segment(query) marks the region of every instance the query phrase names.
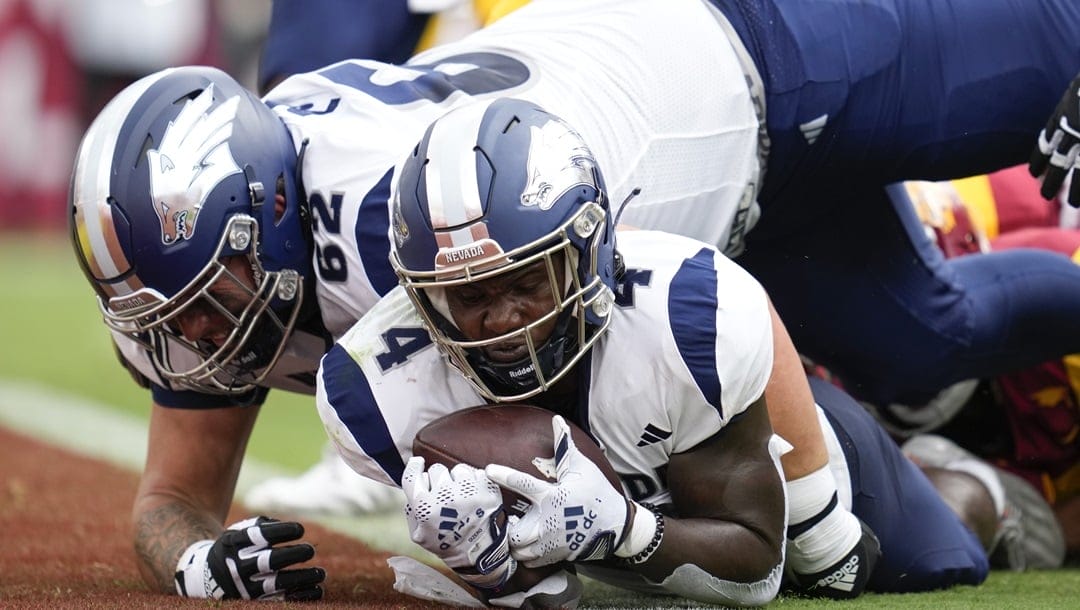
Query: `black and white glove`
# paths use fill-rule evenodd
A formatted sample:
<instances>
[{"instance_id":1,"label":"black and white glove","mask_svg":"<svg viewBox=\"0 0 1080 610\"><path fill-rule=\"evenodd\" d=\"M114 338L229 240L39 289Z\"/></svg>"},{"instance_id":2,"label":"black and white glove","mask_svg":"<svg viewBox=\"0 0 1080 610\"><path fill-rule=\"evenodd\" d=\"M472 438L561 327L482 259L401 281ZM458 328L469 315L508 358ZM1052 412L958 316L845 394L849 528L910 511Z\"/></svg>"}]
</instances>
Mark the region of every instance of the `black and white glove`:
<instances>
[{"instance_id":1,"label":"black and white glove","mask_svg":"<svg viewBox=\"0 0 1080 610\"><path fill-rule=\"evenodd\" d=\"M433 464L425 473L423 457L413 457L408 462L402 476L402 487L406 497L405 513L412 541L441 558L461 579L488 594L499 591L516 571L516 561L510 556L501 491L487 476L484 471L465 464L457 464L451 470L440 464Z\"/></svg>"},{"instance_id":2,"label":"black and white glove","mask_svg":"<svg viewBox=\"0 0 1080 610\"><path fill-rule=\"evenodd\" d=\"M565 420L560 416L553 416L556 482L552 483L502 465L489 465L485 470L492 481L527 498L533 503L523 516L511 521L509 529L513 556L528 567L537 567L563 561L586 561L610 558L623 540L631 516L630 501L608 481L597 465L576 448Z\"/></svg>"},{"instance_id":3,"label":"black and white glove","mask_svg":"<svg viewBox=\"0 0 1080 610\"><path fill-rule=\"evenodd\" d=\"M806 596L836 599L849 599L857 597L863 592L881 554L880 544L876 536L866 523L860 520L862 535L853 547L840 559L825 569L812 574L800 574L790 570L787 573L789 589Z\"/></svg>"},{"instance_id":4,"label":"black and white glove","mask_svg":"<svg viewBox=\"0 0 1080 610\"><path fill-rule=\"evenodd\" d=\"M304 533L303 525L295 522L284 522L261 516L247 519L233 524L216 540L203 540L190 545L180 557L174 579L178 595L191 598L282 600L293 601L320 600L323 592L320 584L325 578L325 571L321 568L283 569L289 566L311 560L315 553L314 547L308 543L280 546L275 545L300 539Z\"/></svg>"},{"instance_id":5,"label":"black and white glove","mask_svg":"<svg viewBox=\"0 0 1080 610\"><path fill-rule=\"evenodd\" d=\"M1080 74L1071 83L1039 137L1029 162L1029 171L1035 177L1042 177L1041 194L1047 201L1058 195L1066 176L1080 165ZM1080 180L1073 178L1067 200L1072 207L1080 207Z\"/></svg>"}]
</instances>

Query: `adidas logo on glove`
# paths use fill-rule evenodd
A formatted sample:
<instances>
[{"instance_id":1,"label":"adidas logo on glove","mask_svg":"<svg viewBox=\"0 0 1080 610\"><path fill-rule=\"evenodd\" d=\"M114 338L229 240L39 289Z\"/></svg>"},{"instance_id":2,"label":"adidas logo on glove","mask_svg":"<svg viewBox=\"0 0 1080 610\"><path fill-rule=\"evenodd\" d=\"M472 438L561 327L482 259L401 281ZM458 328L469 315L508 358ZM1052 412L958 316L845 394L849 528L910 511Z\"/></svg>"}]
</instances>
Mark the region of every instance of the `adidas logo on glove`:
<instances>
[{"instance_id":1,"label":"adidas logo on glove","mask_svg":"<svg viewBox=\"0 0 1080 610\"><path fill-rule=\"evenodd\" d=\"M848 592L852 591L858 575L859 567L859 555L852 555L849 560L834 572L825 576L817 581L811 589L812 590L821 587L829 587L843 591Z\"/></svg>"}]
</instances>

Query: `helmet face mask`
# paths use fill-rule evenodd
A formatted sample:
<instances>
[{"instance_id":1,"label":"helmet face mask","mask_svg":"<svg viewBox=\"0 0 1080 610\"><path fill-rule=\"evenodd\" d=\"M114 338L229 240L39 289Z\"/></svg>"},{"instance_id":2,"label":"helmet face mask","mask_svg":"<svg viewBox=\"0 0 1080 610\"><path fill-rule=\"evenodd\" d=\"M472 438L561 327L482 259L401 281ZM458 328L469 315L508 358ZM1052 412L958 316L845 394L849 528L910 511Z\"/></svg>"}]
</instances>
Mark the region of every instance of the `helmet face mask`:
<instances>
[{"instance_id":1,"label":"helmet face mask","mask_svg":"<svg viewBox=\"0 0 1080 610\"><path fill-rule=\"evenodd\" d=\"M160 299L149 293L136 293L124 299L149 302L149 306L126 310L112 307L100 300L104 320L111 330L127 335L147 348L159 373L177 387L226 394L236 394L249 391L265 379L284 348L286 339L294 325L303 304L302 279L295 270L267 272L253 252L258 248L249 248L247 254L215 257L209 261L201 273L178 295L171 299ZM224 329L219 329L213 340L203 337L192 340L185 337L180 323L184 318L203 311L221 321ZM224 239L249 240L257 246L258 222L250 216L236 215L229 222ZM250 277L242 277L230 270L229 257L250 268ZM219 252L226 250L226 244L221 244Z\"/></svg>"},{"instance_id":2,"label":"helmet face mask","mask_svg":"<svg viewBox=\"0 0 1080 610\"><path fill-rule=\"evenodd\" d=\"M498 401L521 400L545 391L567 374L606 329L613 298L598 275L591 273L591 280L584 284L576 270L580 256L574 244L565 234L574 224L592 226L592 232L603 225L594 221L604 216L600 204L590 203L561 230L563 236L553 243L544 245L530 244L516 251L466 264L455 271L443 270L428 276L401 271L402 283L433 337L453 366L459 369L485 397ZM546 280L544 290L549 291L551 308L534 319L524 321L523 325L496 336L479 339L466 337L456 321L447 293L463 285L494 281L535 265L542 266ZM499 362L485 354L487 349L506 344L524 344L528 355L514 362ZM601 319L599 324L589 324L588 319ZM594 218L593 222L580 222L585 217ZM593 235L579 236L586 239Z\"/></svg>"},{"instance_id":3,"label":"helmet face mask","mask_svg":"<svg viewBox=\"0 0 1080 610\"><path fill-rule=\"evenodd\" d=\"M483 396L496 401L518 401L545 391L571 371L607 329L614 302L614 233L600 174L580 137L559 120L532 105L516 100L499 100L488 106L451 112L434 124L401 170L392 201L394 244L390 258L403 286L439 348ZM476 328L460 328L449 292L486 282L513 293L513 279L535 265L546 280L535 294L521 325L493 336L477 336ZM472 181L480 194L470 222L456 224L450 219L462 205L452 198ZM447 176L442 164L451 155L464 158L464 178ZM526 354L510 363L491 356L491 351L502 343ZM449 192L438 186L452 182ZM475 157L479 170L469 167ZM478 134L473 147L470 134ZM442 149L440 142L452 142Z\"/></svg>"},{"instance_id":4,"label":"helmet face mask","mask_svg":"<svg viewBox=\"0 0 1080 610\"><path fill-rule=\"evenodd\" d=\"M86 132L76 160L69 199L73 245L80 264L95 289L107 327L146 346L159 376L174 388L230 395L244 394L266 379L283 350L303 307L304 277L311 275L310 239L298 173L297 153L287 129L269 107L222 71L201 66L163 70L130 84L108 104ZM178 322L204 307L227 329L215 328L213 337L184 337ZM240 276L229 270L226 261L244 259L251 271ZM241 302L225 306L214 294L222 285Z\"/></svg>"}]
</instances>

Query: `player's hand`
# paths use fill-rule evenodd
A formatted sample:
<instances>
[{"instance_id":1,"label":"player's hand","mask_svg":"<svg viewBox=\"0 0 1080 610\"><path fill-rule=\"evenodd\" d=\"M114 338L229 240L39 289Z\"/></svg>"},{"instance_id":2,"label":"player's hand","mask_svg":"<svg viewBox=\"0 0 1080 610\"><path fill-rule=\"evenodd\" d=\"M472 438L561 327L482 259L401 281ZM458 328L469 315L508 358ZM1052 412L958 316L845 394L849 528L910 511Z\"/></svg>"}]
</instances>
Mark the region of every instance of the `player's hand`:
<instances>
[{"instance_id":1,"label":"player's hand","mask_svg":"<svg viewBox=\"0 0 1080 610\"><path fill-rule=\"evenodd\" d=\"M1071 83L1045 127L1040 133L1029 163L1029 171L1035 177L1042 176L1041 195L1048 200L1052 199L1058 194L1067 175L1080 164L1080 74ZM1080 207L1080 181L1074 177L1067 199L1068 203L1074 207Z\"/></svg>"},{"instance_id":2,"label":"player's hand","mask_svg":"<svg viewBox=\"0 0 1080 610\"><path fill-rule=\"evenodd\" d=\"M489 465L486 470L491 480L531 501L532 505L521 518L512 520L509 528L512 554L529 568L565 561L584 561L610 558L623 539L631 515L630 504L620 490L615 489L597 466L577 449L565 420L560 416L553 416L556 483L551 483L502 465Z\"/></svg>"},{"instance_id":3,"label":"player's hand","mask_svg":"<svg viewBox=\"0 0 1080 610\"><path fill-rule=\"evenodd\" d=\"M834 564L819 572L812 574L800 574L793 572L788 573L793 590L806 596L838 599L850 599L859 596L865 588L876 564L881 555L880 544L875 534L861 519L862 535L853 548Z\"/></svg>"},{"instance_id":4,"label":"player's hand","mask_svg":"<svg viewBox=\"0 0 1080 610\"><path fill-rule=\"evenodd\" d=\"M282 543L300 539L304 533L303 525L295 522L284 522L261 516L234 523L215 541L205 540L194 543L181 555L175 575L176 590L180 596L194 598L283 600L291 601L317 600L322 597L321 583L325 578L325 571L321 568L284 569L290 566L313 559L315 551L313 546L306 543L278 546Z\"/></svg>"},{"instance_id":5,"label":"player's hand","mask_svg":"<svg viewBox=\"0 0 1080 610\"><path fill-rule=\"evenodd\" d=\"M439 557L466 582L487 592L497 591L504 586L516 569L516 561L510 556L501 491L487 476L484 471L465 464L458 464L449 470L441 464L433 464L425 473L423 457L412 457L403 472L402 487L406 497L405 513L412 540Z\"/></svg>"}]
</instances>

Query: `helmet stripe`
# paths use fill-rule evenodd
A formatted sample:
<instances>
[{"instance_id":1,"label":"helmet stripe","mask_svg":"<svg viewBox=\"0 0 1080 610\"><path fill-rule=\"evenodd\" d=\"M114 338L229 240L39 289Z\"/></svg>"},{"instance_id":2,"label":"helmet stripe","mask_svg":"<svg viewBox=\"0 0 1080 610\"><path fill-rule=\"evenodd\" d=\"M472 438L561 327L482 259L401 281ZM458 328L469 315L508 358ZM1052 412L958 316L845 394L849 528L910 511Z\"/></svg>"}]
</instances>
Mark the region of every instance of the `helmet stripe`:
<instances>
[{"instance_id":1,"label":"helmet stripe","mask_svg":"<svg viewBox=\"0 0 1080 610\"><path fill-rule=\"evenodd\" d=\"M482 223L469 224L483 217L483 207L477 185L476 154L473 146L461 146L462 142L476 142L482 119L490 103L478 102L460 110L454 114L454 120L440 121L434 125L428 144L427 155L439 162L427 165L427 199L433 226L437 233L440 247L453 247L466 245L487 236L486 226ZM444 230L450 227L461 227L448 232Z\"/></svg>"},{"instance_id":2,"label":"helmet stripe","mask_svg":"<svg viewBox=\"0 0 1080 610\"><path fill-rule=\"evenodd\" d=\"M102 225L107 223L101 217L101 205L109 191L110 165L115 148L117 128L107 129L102 114L80 147L76 174L73 184L76 230L81 251L95 278L110 278L120 274L108 253L99 239Z\"/></svg>"},{"instance_id":3,"label":"helmet stripe","mask_svg":"<svg viewBox=\"0 0 1080 610\"><path fill-rule=\"evenodd\" d=\"M130 293L143 287L136 278L114 283L107 281L128 271L132 266L120 246L107 199L110 193L111 167L120 130L135 103L148 88L169 71L164 71L142 79L126 89L106 106L88 130L80 149L73 184L73 198L78 245L94 277L106 281L98 283L109 297Z\"/></svg>"}]
</instances>

